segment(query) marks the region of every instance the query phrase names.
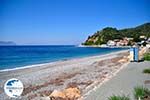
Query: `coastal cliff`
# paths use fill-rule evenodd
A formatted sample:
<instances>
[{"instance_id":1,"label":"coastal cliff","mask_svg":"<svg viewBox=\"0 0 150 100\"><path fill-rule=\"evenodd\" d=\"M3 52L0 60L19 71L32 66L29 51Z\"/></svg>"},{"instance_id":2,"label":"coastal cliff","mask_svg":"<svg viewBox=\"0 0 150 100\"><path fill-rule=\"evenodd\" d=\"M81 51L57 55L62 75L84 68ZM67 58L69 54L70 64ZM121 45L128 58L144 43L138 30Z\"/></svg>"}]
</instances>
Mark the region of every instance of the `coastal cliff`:
<instances>
[{"instance_id":1,"label":"coastal cliff","mask_svg":"<svg viewBox=\"0 0 150 100\"><path fill-rule=\"evenodd\" d=\"M134 40L131 42L140 42L141 40L140 41L140 36L145 36L145 37L147 40L150 36L150 23L146 23L144 24L143 24L133 28L129 28L123 29L118 30L117 28L107 27L99 31L98 31L91 36L88 36L87 40L83 43L81 44L84 45L98 45L105 44L110 40L120 39L120 40L126 37L127 38L131 38ZM128 45L132 44L130 43L130 41Z\"/></svg>"}]
</instances>

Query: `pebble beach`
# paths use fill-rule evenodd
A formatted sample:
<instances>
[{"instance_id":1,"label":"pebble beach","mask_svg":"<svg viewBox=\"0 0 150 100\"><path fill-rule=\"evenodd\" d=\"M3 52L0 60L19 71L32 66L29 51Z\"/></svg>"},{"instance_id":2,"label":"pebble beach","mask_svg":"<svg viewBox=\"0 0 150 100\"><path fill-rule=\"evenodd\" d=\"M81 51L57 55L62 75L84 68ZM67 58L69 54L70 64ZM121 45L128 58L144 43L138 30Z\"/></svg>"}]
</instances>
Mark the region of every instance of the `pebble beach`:
<instances>
[{"instance_id":1,"label":"pebble beach","mask_svg":"<svg viewBox=\"0 0 150 100\"><path fill-rule=\"evenodd\" d=\"M5 94L3 90L3 86L6 81L7 80L11 78L16 78L22 81L22 82L24 86L24 90L22 95L19 99L36 99L42 97L46 97L50 95L54 90L62 90L69 87L78 87L81 92L82 95L87 94L88 92L99 84L104 82L107 78L107 80L113 76L120 70L122 69L123 65L127 64L128 50L123 50L125 51L120 51L113 53L97 56L93 56L89 57L79 58L63 61L59 61L45 64L45 65L38 66L29 68L15 70L9 71L0 72L0 80L1 78L0 87L0 98L6 99L10 98Z\"/></svg>"}]
</instances>

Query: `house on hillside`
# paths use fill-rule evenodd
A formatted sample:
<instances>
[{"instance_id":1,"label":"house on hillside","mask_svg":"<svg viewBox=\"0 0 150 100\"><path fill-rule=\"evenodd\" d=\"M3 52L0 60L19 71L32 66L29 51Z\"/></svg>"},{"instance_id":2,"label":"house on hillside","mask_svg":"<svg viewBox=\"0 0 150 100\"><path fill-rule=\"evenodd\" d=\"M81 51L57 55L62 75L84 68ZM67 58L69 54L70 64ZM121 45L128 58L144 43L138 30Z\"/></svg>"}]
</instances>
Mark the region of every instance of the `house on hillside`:
<instances>
[{"instance_id":1,"label":"house on hillside","mask_svg":"<svg viewBox=\"0 0 150 100\"><path fill-rule=\"evenodd\" d=\"M107 43L108 46L127 46L129 42L131 39L125 38L123 39L119 39L109 40Z\"/></svg>"},{"instance_id":2,"label":"house on hillside","mask_svg":"<svg viewBox=\"0 0 150 100\"><path fill-rule=\"evenodd\" d=\"M146 39L146 36L142 35L141 37L140 35L140 39Z\"/></svg>"},{"instance_id":3,"label":"house on hillside","mask_svg":"<svg viewBox=\"0 0 150 100\"><path fill-rule=\"evenodd\" d=\"M116 42L112 40L109 40L107 43L108 46L116 46Z\"/></svg>"},{"instance_id":4,"label":"house on hillside","mask_svg":"<svg viewBox=\"0 0 150 100\"><path fill-rule=\"evenodd\" d=\"M126 38L123 38L129 41L133 41L133 38L124 37Z\"/></svg>"},{"instance_id":5,"label":"house on hillside","mask_svg":"<svg viewBox=\"0 0 150 100\"><path fill-rule=\"evenodd\" d=\"M127 46L129 42L129 39L127 38L123 38L125 39L122 39L118 41L117 41L116 45L119 46Z\"/></svg>"}]
</instances>

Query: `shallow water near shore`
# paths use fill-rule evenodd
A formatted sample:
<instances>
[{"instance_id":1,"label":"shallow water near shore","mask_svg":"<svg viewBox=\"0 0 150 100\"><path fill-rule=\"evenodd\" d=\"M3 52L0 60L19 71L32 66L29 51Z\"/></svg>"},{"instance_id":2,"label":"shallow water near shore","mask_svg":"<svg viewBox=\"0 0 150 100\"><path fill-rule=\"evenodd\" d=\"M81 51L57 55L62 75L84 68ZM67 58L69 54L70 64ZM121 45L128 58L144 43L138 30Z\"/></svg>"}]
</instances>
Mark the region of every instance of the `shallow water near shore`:
<instances>
[{"instance_id":1,"label":"shallow water near shore","mask_svg":"<svg viewBox=\"0 0 150 100\"><path fill-rule=\"evenodd\" d=\"M122 50L124 50L127 48L108 48L84 47L78 47L71 45L68 46L64 45L49 45L47 46L0 46L0 70L11 69L15 68L19 68L23 66L32 66L36 64L40 64L52 62L62 60L68 60L68 59L84 57L90 56L94 56L99 54L100 55L109 53Z\"/></svg>"}]
</instances>

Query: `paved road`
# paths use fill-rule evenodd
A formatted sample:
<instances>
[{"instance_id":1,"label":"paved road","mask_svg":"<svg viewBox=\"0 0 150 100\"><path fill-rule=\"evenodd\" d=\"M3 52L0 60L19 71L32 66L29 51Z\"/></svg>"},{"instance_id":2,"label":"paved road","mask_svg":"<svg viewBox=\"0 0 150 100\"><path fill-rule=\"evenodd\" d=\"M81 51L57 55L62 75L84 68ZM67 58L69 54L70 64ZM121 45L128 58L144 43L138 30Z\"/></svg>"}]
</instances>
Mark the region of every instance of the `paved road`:
<instances>
[{"instance_id":1,"label":"paved road","mask_svg":"<svg viewBox=\"0 0 150 100\"><path fill-rule=\"evenodd\" d=\"M145 80L150 80L150 75L146 74L144 74L142 73L143 69L148 68L150 68L150 62L143 62L135 63L137 62L133 62L131 63L123 69L115 76L110 80L94 91L94 90L87 96L85 100L108 100L108 97L114 94L117 95L122 95L124 94L130 96L131 100L134 100L133 92L133 88L136 86L144 86L150 89L150 84L144 84Z\"/></svg>"}]
</instances>

